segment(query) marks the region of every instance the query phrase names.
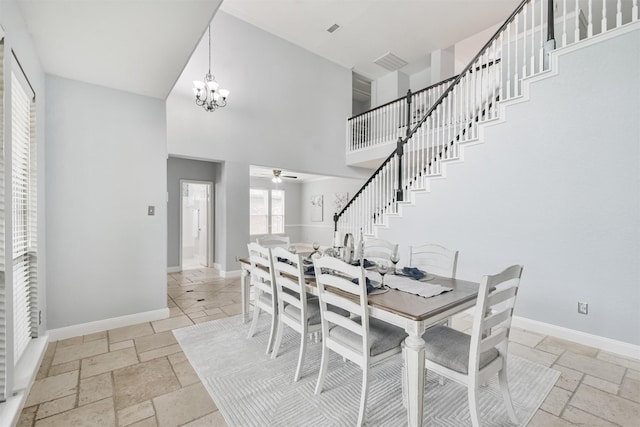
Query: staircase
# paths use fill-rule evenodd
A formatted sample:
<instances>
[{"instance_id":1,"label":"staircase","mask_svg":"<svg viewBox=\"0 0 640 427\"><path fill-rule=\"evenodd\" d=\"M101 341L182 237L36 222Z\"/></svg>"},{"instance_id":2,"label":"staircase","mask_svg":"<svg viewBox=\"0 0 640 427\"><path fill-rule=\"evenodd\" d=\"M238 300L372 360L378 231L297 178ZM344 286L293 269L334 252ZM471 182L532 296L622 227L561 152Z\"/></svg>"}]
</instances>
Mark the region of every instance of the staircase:
<instances>
[{"instance_id":1,"label":"staircase","mask_svg":"<svg viewBox=\"0 0 640 427\"><path fill-rule=\"evenodd\" d=\"M398 215L401 204L412 203L415 192L427 191L432 179L442 177L446 163L461 160L465 145L482 142L483 127L502 118L500 104L523 97L523 81L549 71L549 55L552 50L583 42L597 35L638 22L638 0L555 0L524 0L459 75L452 80L406 97L415 107L391 103L351 119L348 128L347 152L373 148L398 137L396 148L384 161L344 208L334 216L335 230L344 233L376 235L376 227L387 225L388 217Z\"/></svg>"}]
</instances>

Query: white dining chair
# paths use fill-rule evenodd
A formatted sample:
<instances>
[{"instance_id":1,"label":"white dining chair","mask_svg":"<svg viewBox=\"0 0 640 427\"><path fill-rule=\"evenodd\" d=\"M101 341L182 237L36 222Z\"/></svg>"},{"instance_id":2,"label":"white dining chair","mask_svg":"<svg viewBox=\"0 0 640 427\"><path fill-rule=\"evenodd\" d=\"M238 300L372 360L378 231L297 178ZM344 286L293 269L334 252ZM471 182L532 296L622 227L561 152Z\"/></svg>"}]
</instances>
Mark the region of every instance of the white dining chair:
<instances>
[{"instance_id":1,"label":"white dining chair","mask_svg":"<svg viewBox=\"0 0 640 427\"><path fill-rule=\"evenodd\" d=\"M287 249L290 245L290 237L287 235L280 235L270 234L256 238L256 242L262 246L268 248L281 247Z\"/></svg>"},{"instance_id":2,"label":"white dining chair","mask_svg":"<svg viewBox=\"0 0 640 427\"><path fill-rule=\"evenodd\" d=\"M322 354L320 371L314 394L321 393L327 372L329 349L359 366L363 371L361 395L357 425L361 426L364 421L368 391L370 367L374 364L400 353L402 343L407 336L404 330L385 322L369 317L368 301L365 283L365 270L360 266L352 266L336 258L325 256L314 260L315 275L319 294L322 325ZM328 310L329 304L342 309L346 312L340 313ZM343 295L336 293L333 289L340 291ZM351 282L355 278L359 284Z\"/></svg>"},{"instance_id":3,"label":"white dining chair","mask_svg":"<svg viewBox=\"0 0 640 427\"><path fill-rule=\"evenodd\" d=\"M468 387L468 396L472 425L476 427L480 427L478 396L479 386L497 374L503 398L509 417L514 423L518 422L512 403L507 376L507 363L508 341L514 306L523 269L521 265L514 265L497 274L484 276L479 289L471 335L466 334L446 326L435 326L428 329L423 335L426 345L426 355L425 368Z\"/></svg>"},{"instance_id":4,"label":"white dining chair","mask_svg":"<svg viewBox=\"0 0 640 427\"><path fill-rule=\"evenodd\" d=\"M450 278L455 278L456 274L458 257L458 251L449 249L443 246L436 244L424 244L426 245L412 246L409 247L409 266L414 267L421 268L429 273ZM439 324L451 326L451 319L448 318Z\"/></svg>"},{"instance_id":5,"label":"white dining chair","mask_svg":"<svg viewBox=\"0 0 640 427\"><path fill-rule=\"evenodd\" d=\"M364 244L362 247L364 259L365 258L374 262L384 261L389 262L392 255L398 253L398 245L382 239L372 238L364 240Z\"/></svg>"},{"instance_id":6,"label":"white dining chair","mask_svg":"<svg viewBox=\"0 0 640 427\"><path fill-rule=\"evenodd\" d=\"M449 249L443 246L436 244L427 244L418 246L410 246L409 251L409 266L414 267L421 267L430 273L445 277L452 278L456 278L456 273L458 257L458 251Z\"/></svg>"},{"instance_id":7,"label":"white dining chair","mask_svg":"<svg viewBox=\"0 0 640 427\"><path fill-rule=\"evenodd\" d=\"M300 335L300 347L297 367L294 376L294 382L300 378L306 350L307 338L309 334L318 333L321 329L321 316L318 298L308 294L305 286L303 260L301 256L292 253L282 248L276 247L271 250L273 262L277 296L278 320L276 337L271 357L277 358L283 335L284 325L288 326Z\"/></svg>"},{"instance_id":8,"label":"white dining chair","mask_svg":"<svg viewBox=\"0 0 640 427\"><path fill-rule=\"evenodd\" d=\"M248 337L250 338L254 336L261 310L271 315L271 322L270 333L266 350L266 354L270 353L273 346L276 333L278 313L276 287L271 253L271 249L262 246L253 242L248 244L248 248L250 264L250 283L254 288L254 304L253 319L249 330Z\"/></svg>"}]
</instances>

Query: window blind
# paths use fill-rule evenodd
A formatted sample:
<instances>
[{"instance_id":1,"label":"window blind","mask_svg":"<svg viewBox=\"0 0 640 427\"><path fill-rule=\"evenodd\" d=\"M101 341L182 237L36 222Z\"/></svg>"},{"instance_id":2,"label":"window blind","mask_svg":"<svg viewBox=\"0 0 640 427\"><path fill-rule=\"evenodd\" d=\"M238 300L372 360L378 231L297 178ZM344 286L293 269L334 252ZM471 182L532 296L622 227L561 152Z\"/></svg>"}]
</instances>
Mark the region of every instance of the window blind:
<instances>
[{"instance_id":1,"label":"window blind","mask_svg":"<svg viewBox=\"0 0 640 427\"><path fill-rule=\"evenodd\" d=\"M6 318L6 289L5 278L4 227L4 217L5 213L4 198L4 101L4 35L0 27L0 402L6 401L7 392L7 376L8 372L6 359L7 343L6 329L7 325Z\"/></svg>"},{"instance_id":2,"label":"window blind","mask_svg":"<svg viewBox=\"0 0 640 427\"><path fill-rule=\"evenodd\" d=\"M34 104L27 91L16 75L12 72L11 100L12 152L12 248L13 270L14 360L16 364L24 352L32 337L36 336L37 327L36 302L36 289L35 222L35 168L34 149L35 139Z\"/></svg>"}]
</instances>

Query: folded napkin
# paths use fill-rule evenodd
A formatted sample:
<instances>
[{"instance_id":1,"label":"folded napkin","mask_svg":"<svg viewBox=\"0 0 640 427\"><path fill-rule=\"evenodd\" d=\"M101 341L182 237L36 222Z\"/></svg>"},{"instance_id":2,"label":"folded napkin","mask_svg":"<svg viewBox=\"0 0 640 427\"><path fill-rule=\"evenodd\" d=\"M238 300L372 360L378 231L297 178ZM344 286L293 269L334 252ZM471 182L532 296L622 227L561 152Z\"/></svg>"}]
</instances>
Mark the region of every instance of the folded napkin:
<instances>
[{"instance_id":1,"label":"folded napkin","mask_svg":"<svg viewBox=\"0 0 640 427\"><path fill-rule=\"evenodd\" d=\"M409 293L418 295L427 298L446 292L453 290L453 288L435 283L415 280L408 276L402 275L390 275L385 278L385 285L390 288Z\"/></svg>"},{"instance_id":2,"label":"folded napkin","mask_svg":"<svg viewBox=\"0 0 640 427\"><path fill-rule=\"evenodd\" d=\"M366 278L366 287L367 293L370 293L376 289L372 284L372 282L367 276ZM358 284L359 281L358 278L353 278L352 281L353 283Z\"/></svg>"},{"instance_id":3,"label":"folded napkin","mask_svg":"<svg viewBox=\"0 0 640 427\"><path fill-rule=\"evenodd\" d=\"M417 268L411 267L404 267L403 269L403 273L408 276L416 280L419 280L425 277L425 273Z\"/></svg>"},{"instance_id":4,"label":"folded napkin","mask_svg":"<svg viewBox=\"0 0 640 427\"><path fill-rule=\"evenodd\" d=\"M373 266L376 265L372 262L366 259L364 259L363 265L364 263L364 268L368 268ZM360 260L356 260L353 264L355 266L360 266Z\"/></svg>"}]
</instances>

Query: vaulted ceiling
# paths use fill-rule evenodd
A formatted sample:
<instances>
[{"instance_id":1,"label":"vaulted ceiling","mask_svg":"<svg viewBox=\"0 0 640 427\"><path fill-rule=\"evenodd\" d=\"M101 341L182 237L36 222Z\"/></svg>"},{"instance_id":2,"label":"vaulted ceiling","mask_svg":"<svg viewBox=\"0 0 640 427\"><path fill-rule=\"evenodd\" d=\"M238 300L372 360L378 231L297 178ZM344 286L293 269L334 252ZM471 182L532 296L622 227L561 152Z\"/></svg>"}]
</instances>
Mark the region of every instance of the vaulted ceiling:
<instances>
[{"instance_id":1,"label":"vaulted ceiling","mask_svg":"<svg viewBox=\"0 0 640 427\"><path fill-rule=\"evenodd\" d=\"M219 6L222 0L17 0L45 71L58 76L163 99L168 95Z\"/></svg>"},{"instance_id":2,"label":"vaulted ceiling","mask_svg":"<svg viewBox=\"0 0 640 427\"><path fill-rule=\"evenodd\" d=\"M206 28L223 0L17 0L43 65L45 72L63 77L163 99L168 95L196 47L206 32ZM389 72L373 62L390 51L409 63L404 70L409 73L423 66L427 52L446 47L504 20L517 5L519 0L225 0L221 7L224 11L330 60L372 78L379 77ZM340 25L332 34L326 30L334 24Z\"/></svg>"}]
</instances>

